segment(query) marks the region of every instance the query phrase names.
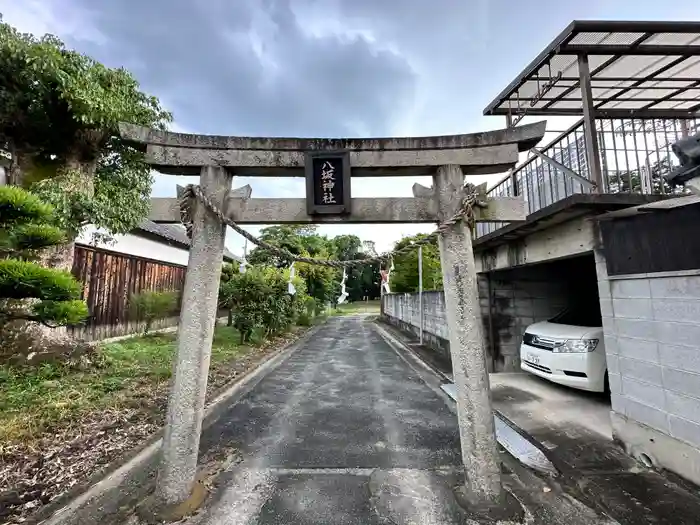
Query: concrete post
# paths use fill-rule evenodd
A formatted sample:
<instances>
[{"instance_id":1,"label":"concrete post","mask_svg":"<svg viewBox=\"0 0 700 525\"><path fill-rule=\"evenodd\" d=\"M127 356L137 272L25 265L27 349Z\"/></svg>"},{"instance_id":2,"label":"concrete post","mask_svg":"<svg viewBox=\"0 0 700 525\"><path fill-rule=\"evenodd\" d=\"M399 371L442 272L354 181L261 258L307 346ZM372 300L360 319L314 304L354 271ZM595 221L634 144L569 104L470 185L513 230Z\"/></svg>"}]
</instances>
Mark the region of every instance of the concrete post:
<instances>
[{"instance_id":1,"label":"concrete post","mask_svg":"<svg viewBox=\"0 0 700 525\"><path fill-rule=\"evenodd\" d=\"M686 119L680 119L681 135L682 138L687 138L689 135L688 123Z\"/></svg>"},{"instance_id":2,"label":"concrete post","mask_svg":"<svg viewBox=\"0 0 700 525\"><path fill-rule=\"evenodd\" d=\"M482 325L470 228L461 221L439 237L439 241L450 346L454 379L457 393L457 405L462 455L466 476L466 498L475 508L486 510L501 506L505 499L501 479L493 416L491 405L489 380L483 348ZM435 196L438 202L438 213L440 220L448 219L459 210L463 193L464 176L459 165L441 166L434 177Z\"/></svg>"},{"instance_id":3,"label":"concrete post","mask_svg":"<svg viewBox=\"0 0 700 525\"><path fill-rule=\"evenodd\" d=\"M579 54L578 63L583 109L584 133L587 161L590 172L590 179L597 184L595 191L597 193L604 193L605 189L601 164L599 147L597 134L596 130L595 113L588 56Z\"/></svg>"},{"instance_id":4,"label":"concrete post","mask_svg":"<svg viewBox=\"0 0 700 525\"><path fill-rule=\"evenodd\" d=\"M165 505L176 505L186 500L190 495L195 479L211 351L216 315L226 227L200 204L196 203L193 212L193 230L187 270L182 298L182 305L177 338L177 359L169 398L161 461L155 495L159 502ZM202 168L199 185L215 204L221 206L231 186L232 177L222 168L207 166Z\"/></svg>"},{"instance_id":5,"label":"concrete post","mask_svg":"<svg viewBox=\"0 0 700 525\"><path fill-rule=\"evenodd\" d=\"M379 266L380 270L380 318L384 317L385 310L384 301L384 295L383 282L381 276L381 262Z\"/></svg>"}]
</instances>

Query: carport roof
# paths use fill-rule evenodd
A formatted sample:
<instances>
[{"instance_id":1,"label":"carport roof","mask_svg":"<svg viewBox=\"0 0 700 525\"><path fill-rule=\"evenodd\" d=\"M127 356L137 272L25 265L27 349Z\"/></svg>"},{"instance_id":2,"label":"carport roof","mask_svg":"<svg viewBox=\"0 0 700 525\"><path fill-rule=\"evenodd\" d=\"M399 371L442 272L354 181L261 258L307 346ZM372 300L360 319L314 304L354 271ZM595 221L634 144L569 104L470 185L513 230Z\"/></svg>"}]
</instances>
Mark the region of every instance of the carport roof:
<instances>
[{"instance_id":1,"label":"carport roof","mask_svg":"<svg viewBox=\"0 0 700 525\"><path fill-rule=\"evenodd\" d=\"M606 220L624 218L634 216L643 213L648 213L661 211L665 211L686 206L700 204L700 196L696 195L688 195L680 197L664 200L657 202L645 204L638 206L612 211L598 216L597 220Z\"/></svg>"},{"instance_id":2,"label":"carport roof","mask_svg":"<svg viewBox=\"0 0 700 525\"><path fill-rule=\"evenodd\" d=\"M515 118L524 115L582 115L583 103L579 81L578 55L588 56L592 91L592 102L598 117L678 118L691 115L700 110L700 22L586 21L574 21L485 108L484 115L510 115Z\"/></svg>"}]
</instances>

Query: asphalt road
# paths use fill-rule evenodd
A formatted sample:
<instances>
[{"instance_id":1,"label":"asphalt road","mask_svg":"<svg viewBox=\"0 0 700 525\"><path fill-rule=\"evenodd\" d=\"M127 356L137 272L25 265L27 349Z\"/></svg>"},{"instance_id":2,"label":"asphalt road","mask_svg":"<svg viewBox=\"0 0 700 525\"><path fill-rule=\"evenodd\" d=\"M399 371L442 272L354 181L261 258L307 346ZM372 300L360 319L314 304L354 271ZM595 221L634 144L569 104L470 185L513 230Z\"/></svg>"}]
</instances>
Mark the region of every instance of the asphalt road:
<instances>
[{"instance_id":1,"label":"asphalt road","mask_svg":"<svg viewBox=\"0 0 700 525\"><path fill-rule=\"evenodd\" d=\"M224 474L220 486L201 513L187 523L208 525L279 524L386 524L386 518L403 523L452 523L450 505L440 504L434 481L435 472L450 473L461 465L456 418L441 395L426 385L374 330L366 316L332 318L302 347L224 414L203 436L203 449L232 445L241 451L244 460Z\"/></svg>"},{"instance_id":2,"label":"asphalt road","mask_svg":"<svg viewBox=\"0 0 700 525\"><path fill-rule=\"evenodd\" d=\"M206 453L236 448L244 459L223 473L201 512L187 521L187 525L371 525L390 524L451 525L473 523L456 501L453 489L463 483L457 423L451 403L436 384L429 385L379 336L366 316L332 317L319 331L240 400L231 404L203 434L200 449ZM548 447L548 455L561 471L557 479L539 478L504 453L504 485L529 509L527 522L535 525L698 524L700 501L695 490L640 467L604 436L591 436L572 423L556 425L562 416L544 425L531 405L536 396L497 387L492 393L499 408ZM563 414L576 409L564 407Z\"/></svg>"}]
</instances>

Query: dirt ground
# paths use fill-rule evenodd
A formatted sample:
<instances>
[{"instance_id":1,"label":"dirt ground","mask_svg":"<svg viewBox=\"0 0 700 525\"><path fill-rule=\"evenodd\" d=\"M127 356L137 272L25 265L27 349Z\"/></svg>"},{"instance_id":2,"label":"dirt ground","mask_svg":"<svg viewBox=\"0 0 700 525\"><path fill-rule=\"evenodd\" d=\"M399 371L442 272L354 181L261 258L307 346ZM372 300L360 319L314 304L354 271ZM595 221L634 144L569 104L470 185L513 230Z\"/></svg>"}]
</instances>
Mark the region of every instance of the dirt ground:
<instances>
[{"instance_id":1,"label":"dirt ground","mask_svg":"<svg viewBox=\"0 0 700 525\"><path fill-rule=\"evenodd\" d=\"M0 445L0 523L22 523L42 507L76 486L85 483L94 475L129 453L132 449L141 446L161 429L164 423L169 383L168 377L155 380L144 376L143 380L130 383L128 390L118 394L118 402L64 421L63 425L40 433L35 439L17 440L4 440ZM293 332L262 343L258 346L245 347L243 351L212 362L208 383L207 402L220 389L253 369L303 334L307 329L300 328Z\"/></svg>"}]
</instances>

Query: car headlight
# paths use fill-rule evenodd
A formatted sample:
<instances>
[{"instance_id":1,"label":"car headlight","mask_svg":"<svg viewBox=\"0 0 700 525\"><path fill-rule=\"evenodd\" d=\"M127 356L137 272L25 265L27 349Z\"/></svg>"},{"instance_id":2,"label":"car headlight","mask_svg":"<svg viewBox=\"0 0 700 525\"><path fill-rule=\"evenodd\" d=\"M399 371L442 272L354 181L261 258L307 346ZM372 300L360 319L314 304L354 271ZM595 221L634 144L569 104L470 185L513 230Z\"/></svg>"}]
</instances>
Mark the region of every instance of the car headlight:
<instances>
[{"instance_id":1,"label":"car headlight","mask_svg":"<svg viewBox=\"0 0 700 525\"><path fill-rule=\"evenodd\" d=\"M585 353L594 351L598 345L599 339L580 339L578 340L566 340L554 346L553 351L555 353Z\"/></svg>"}]
</instances>

